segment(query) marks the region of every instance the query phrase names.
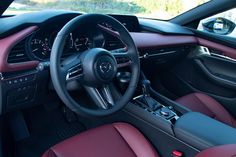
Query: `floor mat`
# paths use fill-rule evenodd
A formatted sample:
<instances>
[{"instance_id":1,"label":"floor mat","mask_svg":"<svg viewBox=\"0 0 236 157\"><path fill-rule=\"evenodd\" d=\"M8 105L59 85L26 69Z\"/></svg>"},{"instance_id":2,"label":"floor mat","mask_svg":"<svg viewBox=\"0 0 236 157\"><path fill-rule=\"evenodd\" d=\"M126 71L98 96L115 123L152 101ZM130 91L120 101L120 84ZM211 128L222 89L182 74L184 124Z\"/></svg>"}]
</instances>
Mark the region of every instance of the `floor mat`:
<instances>
[{"instance_id":1,"label":"floor mat","mask_svg":"<svg viewBox=\"0 0 236 157\"><path fill-rule=\"evenodd\" d=\"M65 119L60 109L56 109L52 111L46 111L44 108L40 107L36 107L38 108L31 109L27 111L24 113L31 135L30 137L16 143L16 151L15 156L18 157L41 157L42 153L43 153L49 148L59 142L65 139L75 135L85 130L84 126L80 123L77 121L72 123L68 123Z\"/></svg>"}]
</instances>

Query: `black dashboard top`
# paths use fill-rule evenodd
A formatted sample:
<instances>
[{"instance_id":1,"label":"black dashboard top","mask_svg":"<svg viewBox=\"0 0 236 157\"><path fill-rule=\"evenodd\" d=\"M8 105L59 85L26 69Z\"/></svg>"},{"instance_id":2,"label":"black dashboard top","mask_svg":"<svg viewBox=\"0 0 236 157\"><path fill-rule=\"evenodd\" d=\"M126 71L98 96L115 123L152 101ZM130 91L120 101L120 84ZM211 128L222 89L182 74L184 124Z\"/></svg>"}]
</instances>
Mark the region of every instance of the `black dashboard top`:
<instances>
[{"instance_id":1,"label":"black dashboard top","mask_svg":"<svg viewBox=\"0 0 236 157\"><path fill-rule=\"evenodd\" d=\"M35 25L39 26L44 24L45 22L49 21L58 17L65 16L69 16L74 17L80 15L80 13L64 11L59 11L55 10L55 11L48 10L48 11L35 12L17 15L15 16L5 17L1 17L0 20L1 25L0 32L0 38L2 38L8 35L16 32L20 30L30 26Z\"/></svg>"},{"instance_id":2,"label":"black dashboard top","mask_svg":"<svg viewBox=\"0 0 236 157\"><path fill-rule=\"evenodd\" d=\"M81 13L77 12L70 11L56 10L46 10L46 11L27 13L14 16L6 17L1 17L0 20L1 25L0 32L0 38L2 38L8 35L16 32L27 27L34 25L41 27L41 26L45 25L51 21L59 19L71 19L77 16L81 15ZM131 32L138 32L139 30L139 26L138 19L136 16L122 15L110 15L115 18L119 21L124 24L127 29Z\"/></svg>"},{"instance_id":3,"label":"black dashboard top","mask_svg":"<svg viewBox=\"0 0 236 157\"><path fill-rule=\"evenodd\" d=\"M35 12L17 15L16 16L4 17L4 16L0 18L0 22L1 26L0 31L0 38L2 38L14 33L15 33L20 30L33 25L39 26L39 27L46 24L50 21L53 20L66 18L71 19L77 16L81 15L81 13L72 11L56 10L44 10L46 11ZM137 18L136 16L124 15L111 15L125 25L126 28L131 32L139 32L142 30L141 29L152 32L157 33L168 34L193 35L193 32L181 26L167 22L155 20Z\"/></svg>"},{"instance_id":4,"label":"black dashboard top","mask_svg":"<svg viewBox=\"0 0 236 157\"><path fill-rule=\"evenodd\" d=\"M144 30L156 33L163 34L168 34L185 35L194 35L194 33L190 30L186 28L176 24L169 22L165 21L161 21L148 19L139 19L140 27Z\"/></svg>"}]
</instances>

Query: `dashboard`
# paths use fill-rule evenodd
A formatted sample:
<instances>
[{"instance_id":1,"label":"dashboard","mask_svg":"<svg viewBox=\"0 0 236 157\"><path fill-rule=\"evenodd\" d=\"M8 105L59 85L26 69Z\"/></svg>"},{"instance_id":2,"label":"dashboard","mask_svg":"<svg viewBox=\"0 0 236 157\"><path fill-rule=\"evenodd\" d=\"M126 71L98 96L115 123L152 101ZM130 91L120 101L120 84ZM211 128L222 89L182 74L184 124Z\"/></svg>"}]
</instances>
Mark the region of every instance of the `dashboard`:
<instances>
[{"instance_id":1,"label":"dashboard","mask_svg":"<svg viewBox=\"0 0 236 157\"><path fill-rule=\"evenodd\" d=\"M67 37L62 56L63 59L75 53L80 53L89 49L97 47L102 48L109 50L116 49L124 47L123 43L116 37L108 33L102 29L98 26L91 26L81 27L74 31L70 33ZM41 27L35 31L24 40L18 45L23 45L27 56L29 60L49 61L51 50L55 39L57 34L68 21L68 20L59 21L57 20L55 25L55 21L51 21L44 26ZM106 23L101 23L101 26L114 31L110 25ZM23 54L14 54L17 56L21 56ZM127 26L127 23L123 23L123 24ZM129 28L132 29L134 28Z\"/></svg>"},{"instance_id":2,"label":"dashboard","mask_svg":"<svg viewBox=\"0 0 236 157\"><path fill-rule=\"evenodd\" d=\"M31 107L36 104L45 104L45 101L49 99L50 95L49 89L54 89L50 85L50 56L53 43L58 33L66 23L75 17L82 15L78 12L62 11L43 11L39 12L30 13L9 17L1 17L0 20L1 25L0 30L0 77L1 89L0 113L6 113L20 108ZM155 20L138 18L134 16L118 15L111 15L126 27L134 41L139 52L140 60L142 69L147 70L162 70L166 71L168 67L171 68L184 58L198 45L209 47L234 55L236 49L227 44L216 43L209 39L205 38L193 31L184 27L168 22ZM61 58L65 58L75 53L79 53L95 47L101 47L110 50L118 49L124 47L124 45L117 36L99 27L88 24L86 27L79 27L68 34ZM109 30L114 31L112 27L107 23L100 23L101 26ZM122 69L125 73L128 69ZM72 86L77 86L73 84Z\"/></svg>"},{"instance_id":3,"label":"dashboard","mask_svg":"<svg viewBox=\"0 0 236 157\"><path fill-rule=\"evenodd\" d=\"M7 62L12 64L30 61L44 62L49 61L51 51L54 40L58 33L66 23L75 17L81 15L80 13L57 11L54 12L50 11L45 11L38 13L40 12L26 14L0 19L5 24L10 24L0 28L0 38L6 38L4 37L15 33L20 32L25 28L33 26L37 27L23 38L18 41L17 44L12 47L7 59ZM177 36L180 35L192 35L192 32L177 25L164 22L150 22L150 20L141 19L141 20L134 16L122 15L110 15L123 24L131 34L138 48L149 49L155 47L163 46L163 44L158 42L165 41L166 44L167 41L175 42L180 45L182 40L176 40L170 36L170 37L157 35L160 34L168 34ZM99 26L86 25L85 27L81 27L76 30L73 30L68 36L63 50L62 59L76 53L80 53L89 49L97 47L104 48L108 50L112 50L124 47L123 43L119 40L119 38L98 27ZM100 25L113 31L114 31L112 27L109 24L104 22ZM147 51L140 50L140 56ZM156 29L153 25L158 26ZM163 40L158 40L163 37ZM189 37L185 38L189 40ZM191 39L189 42L193 42Z\"/></svg>"},{"instance_id":4,"label":"dashboard","mask_svg":"<svg viewBox=\"0 0 236 157\"><path fill-rule=\"evenodd\" d=\"M0 23L4 24L0 29L0 66L2 89L2 101L0 101L0 114L8 112L12 110L37 104L46 100L49 86L50 75L49 74L50 56L54 40L59 32L65 24L75 17L81 15L80 13L59 11L46 11L26 14L10 17L0 18ZM196 44L197 40L192 35L190 31L169 23L164 23L154 24L160 26L157 28L153 27L153 23L149 24L149 20L139 20L136 16L116 15L111 15L126 27L134 41L138 49L142 65L154 66L152 64L167 64L181 58L184 55L191 49L185 45ZM113 50L126 47L120 40L118 35L114 35L114 30L109 24L104 22L95 26L89 24L85 26L80 26L68 34L61 59L68 57L76 53L81 53L89 49L97 47L103 48L109 50ZM124 72L128 69L122 69Z\"/></svg>"},{"instance_id":5,"label":"dashboard","mask_svg":"<svg viewBox=\"0 0 236 157\"><path fill-rule=\"evenodd\" d=\"M41 62L44 61L49 61L51 51L53 43L58 33L62 28L65 24L75 17L74 13L66 16L62 16L46 20L44 23L40 23L39 28L32 32L27 38L20 42L15 46L13 48L8 58L8 63L16 63L24 61L36 60ZM104 48L108 50L116 49L124 47L123 43L116 37L108 33L99 27L97 26L88 25L85 27L81 27L75 30L68 35L65 46L63 51L62 58L67 57L75 53L79 53L87 50L93 48L97 47ZM129 31L134 32L139 32L139 25L137 17L133 16L129 16L111 15L115 18L121 22ZM113 29L109 24L104 22L99 25L114 31Z\"/></svg>"}]
</instances>

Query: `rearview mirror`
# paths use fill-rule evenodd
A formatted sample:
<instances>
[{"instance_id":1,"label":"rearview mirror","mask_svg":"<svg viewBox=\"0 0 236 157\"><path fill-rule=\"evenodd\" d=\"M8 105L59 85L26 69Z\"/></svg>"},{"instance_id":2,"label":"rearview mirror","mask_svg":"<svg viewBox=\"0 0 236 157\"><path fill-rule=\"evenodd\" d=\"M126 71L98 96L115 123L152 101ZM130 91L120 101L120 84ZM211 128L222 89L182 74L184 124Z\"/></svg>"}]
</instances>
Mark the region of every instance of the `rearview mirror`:
<instances>
[{"instance_id":1,"label":"rearview mirror","mask_svg":"<svg viewBox=\"0 0 236 157\"><path fill-rule=\"evenodd\" d=\"M222 35L226 35L231 33L234 29L236 25L235 24L235 23L227 19L220 17L216 17L218 18L212 18L207 20L202 23L203 29L206 31L217 34Z\"/></svg>"}]
</instances>

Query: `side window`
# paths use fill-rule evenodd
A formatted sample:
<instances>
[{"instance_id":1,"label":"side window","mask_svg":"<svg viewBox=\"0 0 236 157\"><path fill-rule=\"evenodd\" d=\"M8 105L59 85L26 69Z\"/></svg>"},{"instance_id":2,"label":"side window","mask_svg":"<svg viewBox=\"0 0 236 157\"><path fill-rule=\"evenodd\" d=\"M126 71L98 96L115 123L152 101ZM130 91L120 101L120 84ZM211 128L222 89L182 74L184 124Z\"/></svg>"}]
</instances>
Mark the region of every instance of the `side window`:
<instances>
[{"instance_id":1,"label":"side window","mask_svg":"<svg viewBox=\"0 0 236 157\"><path fill-rule=\"evenodd\" d=\"M236 23L236 8L229 10L215 15L202 20L200 22L197 29L203 31L211 33L220 35L224 35L236 38L236 27L235 29Z\"/></svg>"}]
</instances>

